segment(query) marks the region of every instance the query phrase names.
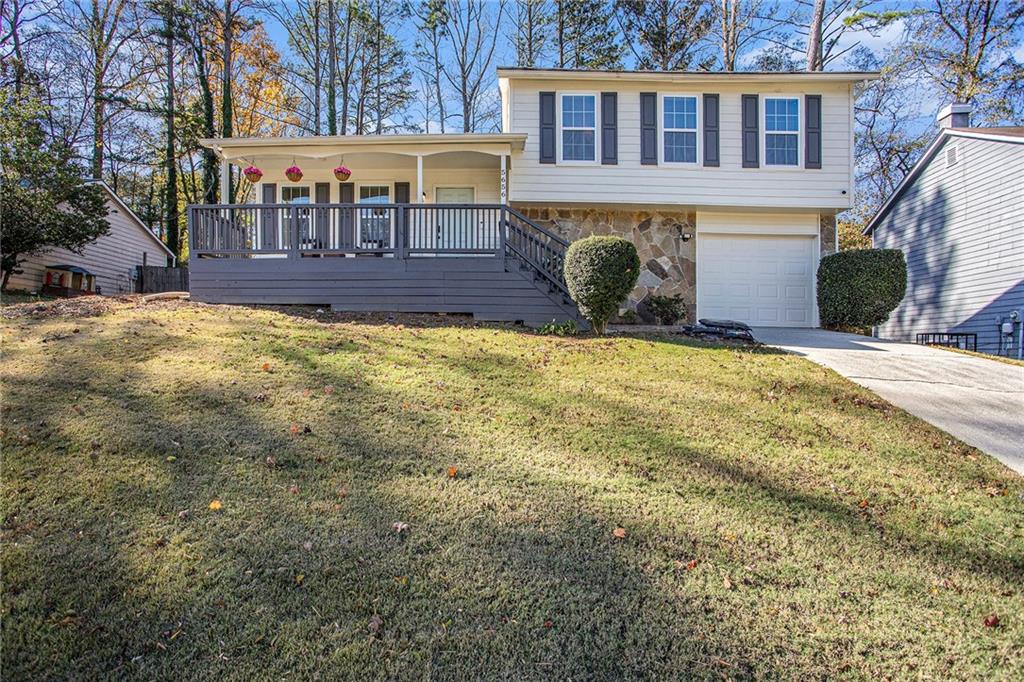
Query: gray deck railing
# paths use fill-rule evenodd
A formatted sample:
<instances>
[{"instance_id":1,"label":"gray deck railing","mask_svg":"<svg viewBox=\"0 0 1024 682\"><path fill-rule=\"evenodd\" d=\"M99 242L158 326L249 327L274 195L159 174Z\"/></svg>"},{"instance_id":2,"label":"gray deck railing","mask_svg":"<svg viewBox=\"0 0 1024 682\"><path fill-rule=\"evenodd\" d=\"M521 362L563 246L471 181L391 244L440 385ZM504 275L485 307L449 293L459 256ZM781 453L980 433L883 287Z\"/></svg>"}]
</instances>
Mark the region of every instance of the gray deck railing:
<instances>
[{"instance_id":1,"label":"gray deck railing","mask_svg":"<svg viewBox=\"0 0 1024 682\"><path fill-rule=\"evenodd\" d=\"M242 205L194 205L188 207L190 258L299 258L341 256L372 256L396 258L435 256L465 256L516 257L553 288L567 294L562 268L568 242L534 223L510 207L499 204L246 204Z\"/></svg>"},{"instance_id":2,"label":"gray deck railing","mask_svg":"<svg viewBox=\"0 0 1024 682\"><path fill-rule=\"evenodd\" d=\"M384 255L403 258L420 255L502 255L505 250L503 221L506 207L498 205L348 204L247 204L243 205L195 205L188 208L190 255L197 257L301 257L339 255Z\"/></svg>"}]
</instances>

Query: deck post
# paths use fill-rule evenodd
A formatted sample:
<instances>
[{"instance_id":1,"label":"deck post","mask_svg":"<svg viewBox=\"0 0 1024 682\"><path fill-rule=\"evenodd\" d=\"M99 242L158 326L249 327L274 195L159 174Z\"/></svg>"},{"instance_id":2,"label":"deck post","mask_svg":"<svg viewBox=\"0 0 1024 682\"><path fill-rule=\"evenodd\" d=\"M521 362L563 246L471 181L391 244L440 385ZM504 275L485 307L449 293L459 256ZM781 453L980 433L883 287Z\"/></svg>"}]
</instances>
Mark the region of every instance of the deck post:
<instances>
[{"instance_id":1,"label":"deck post","mask_svg":"<svg viewBox=\"0 0 1024 682\"><path fill-rule=\"evenodd\" d=\"M408 206L400 205L395 208L395 242L394 246L396 259L404 259L406 256L405 249L405 229L407 218L407 214Z\"/></svg>"},{"instance_id":2,"label":"deck post","mask_svg":"<svg viewBox=\"0 0 1024 682\"><path fill-rule=\"evenodd\" d=\"M500 202L503 206L507 204L507 158L505 154L500 154L500 171L499 175L500 179Z\"/></svg>"},{"instance_id":3,"label":"deck post","mask_svg":"<svg viewBox=\"0 0 1024 682\"><path fill-rule=\"evenodd\" d=\"M299 249L299 218L300 210L299 205L294 205L290 207L290 219L289 230L290 238L288 258L299 258L300 254Z\"/></svg>"},{"instance_id":4,"label":"deck post","mask_svg":"<svg viewBox=\"0 0 1024 682\"><path fill-rule=\"evenodd\" d=\"M423 203L423 159L422 155L416 155L416 195L415 203Z\"/></svg>"}]
</instances>

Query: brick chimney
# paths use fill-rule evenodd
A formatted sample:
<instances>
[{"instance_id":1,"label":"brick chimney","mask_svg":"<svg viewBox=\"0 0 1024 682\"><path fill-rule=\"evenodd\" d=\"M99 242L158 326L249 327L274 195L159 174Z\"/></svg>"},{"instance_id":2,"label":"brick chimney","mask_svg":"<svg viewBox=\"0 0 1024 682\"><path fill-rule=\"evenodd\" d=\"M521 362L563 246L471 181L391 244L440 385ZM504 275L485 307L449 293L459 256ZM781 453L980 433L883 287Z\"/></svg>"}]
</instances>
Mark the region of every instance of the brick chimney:
<instances>
[{"instance_id":1,"label":"brick chimney","mask_svg":"<svg viewBox=\"0 0 1024 682\"><path fill-rule=\"evenodd\" d=\"M952 103L942 108L937 115L936 119L940 128L963 128L970 127L970 118L972 111L972 105L964 103Z\"/></svg>"}]
</instances>

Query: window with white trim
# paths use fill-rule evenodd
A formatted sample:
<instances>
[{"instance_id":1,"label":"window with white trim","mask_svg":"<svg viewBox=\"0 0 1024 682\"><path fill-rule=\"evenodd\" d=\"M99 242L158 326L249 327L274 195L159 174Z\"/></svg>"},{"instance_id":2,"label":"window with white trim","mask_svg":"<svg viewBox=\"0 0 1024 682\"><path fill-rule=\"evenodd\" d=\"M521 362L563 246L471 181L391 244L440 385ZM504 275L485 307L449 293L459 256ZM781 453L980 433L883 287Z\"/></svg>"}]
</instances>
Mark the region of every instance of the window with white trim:
<instances>
[{"instance_id":1,"label":"window with white trim","mask_svg":"<svg viewBox=\"0 0 1024 682\"><path fill-rule=\"evenodd\" d=\"M764 131L765 166L799 166L799 145L800 125L799 98L764 98L765 122Z\"/></svg>"},{"instance_id":2,"label":"window with white trim","mask_svg":"<svg viewBox=\"0 0 1024 682\"><path fill-rule=\"evenodd\" d=\"M583 94L567 94L561 96L561 139L562 161L596 161L596 96Z\"/></svg>"},{"instance_id":3,"label":"window with white trim","mask_svg":"<svg viewBox=\"0 0 1024 682\"><path fill-rule=\"evenodd\" d=\"M667 163L697 163L697 130L698 126L697 101L696 96L665 96L662 101L663 145L663 161Z\"/></svg>"}]
</instances>

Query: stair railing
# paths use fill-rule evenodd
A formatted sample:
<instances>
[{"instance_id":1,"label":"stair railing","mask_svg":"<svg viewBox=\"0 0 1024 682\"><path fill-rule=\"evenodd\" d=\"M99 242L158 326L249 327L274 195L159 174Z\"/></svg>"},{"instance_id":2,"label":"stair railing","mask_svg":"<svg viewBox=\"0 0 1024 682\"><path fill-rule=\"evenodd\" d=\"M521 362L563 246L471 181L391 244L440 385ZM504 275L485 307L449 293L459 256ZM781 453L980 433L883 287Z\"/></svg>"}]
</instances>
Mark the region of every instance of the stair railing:
<instances>
[{"instance_id":1,"label":"stair railing","mask_svg":"<svg viewBox=\"0 0 1024 682\"><path fill-rule=\"evenodd\" d=\"M524 263L538 276L547 281L552 288L569 297L569 293L564 276L565 255L569 245L568 241L538 225L514 209L506 207L504 212L507 230L506 239L507 252Z\"/></svg>"}]
</instances>

